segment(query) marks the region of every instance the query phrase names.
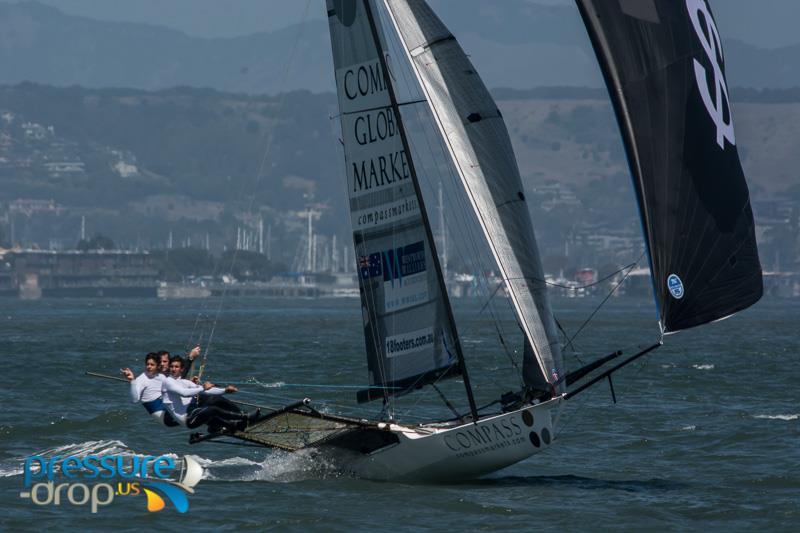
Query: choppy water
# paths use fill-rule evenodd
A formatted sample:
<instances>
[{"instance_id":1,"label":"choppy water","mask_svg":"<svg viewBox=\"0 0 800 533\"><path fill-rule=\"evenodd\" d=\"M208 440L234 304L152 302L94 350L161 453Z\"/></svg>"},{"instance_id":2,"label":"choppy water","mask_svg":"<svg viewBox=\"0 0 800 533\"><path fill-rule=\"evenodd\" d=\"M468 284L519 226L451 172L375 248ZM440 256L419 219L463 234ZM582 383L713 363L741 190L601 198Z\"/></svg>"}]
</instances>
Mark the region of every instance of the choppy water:
<instances>
[{"instance_id":1,"label":"choppy water","mask_svg":"<svg viewBox=\"0 0 800 533\"><path fill-rule=\"evenodd\" d=\"M66 530L135 530L153 528L325 531L334 530L555 530L796 530L800 521L800 392L798 302L768 300L730 320L667 338L667 345L614 377L619 404L612 404L607 385L599 385L567 404L556 444L541 454L480 481L433 485L381 483L337 476L330 466L307 457L257 449L208 445L188 446L184 432L157 427L139 406L129 404L125 384L84 377L84 370L115 373L123 366L141 367L142 354L163 347L179 352L192 338L208 337L211 320L196 320L198 311L214 316L216 302L72 300L28 302L5 300L0 301L0 333L3 367L0 398L0 530L34 530L57 525ZM275 405L310 394L327 409L345 413L353 395L347 386L364 383L360 310L356 300L228 300L215 331L207 373L221 382L255 379L268 386L243 385L240 400ZM119 500L94 515L79 506L38 507L20 498L22 459L31 454L62 455L92 453L197 454L208 473L190 499L189 514L179 515L172 509L148 514L142 498ZM585 359L621 348L628 350L657 340L650 301L622 300L612 302L578 339ZM506 358L492 348L497 333L469 303L457 302L457 311L468 318L460 326L479 396L487 399L502 389ZM558 318L573 332L598 302L589 300L557 300ZM426 396L397 414L426 413L437 403ZM449 383L448 395L458 396L458 383ZM342 389L316 389L315 384L339 385ZM374 405L361 412L374 415Z\"/></svg>"}]
</instances>

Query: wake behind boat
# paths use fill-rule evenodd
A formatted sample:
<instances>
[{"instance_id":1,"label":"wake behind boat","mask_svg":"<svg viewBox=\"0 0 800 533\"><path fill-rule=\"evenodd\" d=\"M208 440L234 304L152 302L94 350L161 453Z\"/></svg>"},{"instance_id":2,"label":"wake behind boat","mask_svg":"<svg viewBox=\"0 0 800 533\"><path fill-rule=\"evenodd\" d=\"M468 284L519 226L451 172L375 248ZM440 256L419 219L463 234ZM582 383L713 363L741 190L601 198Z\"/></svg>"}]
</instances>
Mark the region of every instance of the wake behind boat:
<instances>
[{"instance_id":1,"label":"wake behind boat","mask_svg":"<svg viewBox=\"0 0 800 533\"><path fill-rule=\"evenodd\" d=\"M564 402L579 393L660 346L664 334L722 319L755 303L761 296L761 276L748 193L736 148L718 31L706 0L629 2L577 1L602 67L625 143L643 224L660 325L657 341L607 370L602 369L623 354L618 351L567 374L520 175L502 115L459 43L423 0L327 0L351 217L358 270L370 386L356 394L359 404L381 399L384 408L376 421L321 413L308 399L266 414L245 430L193 435L193 443L225 440L292 451L312 449L328 453L347 472L374 479L453 479L479 476L521 461L552 444ZM500 288L507 296L519 329L521 361L508 354L520 383L507 385L513 390L482 407L477 406L464 350L450 303L424 192L449 177L456 184L463 216L476 230L463 239L488 251L491 270L498 272L503 284L487 294L487 305ZM454 417L415 424L393 419L393 405L397 398L422 390L435 390ZM420 169L419 153L435 136L450 166ZM445 380L457 377L463 382L468 412L460 412L438 387ZM408 125L422 113L428 118L429 129ZM488 277L486 265L476 261L476 275Z\"/></svg>"}]
</instances>

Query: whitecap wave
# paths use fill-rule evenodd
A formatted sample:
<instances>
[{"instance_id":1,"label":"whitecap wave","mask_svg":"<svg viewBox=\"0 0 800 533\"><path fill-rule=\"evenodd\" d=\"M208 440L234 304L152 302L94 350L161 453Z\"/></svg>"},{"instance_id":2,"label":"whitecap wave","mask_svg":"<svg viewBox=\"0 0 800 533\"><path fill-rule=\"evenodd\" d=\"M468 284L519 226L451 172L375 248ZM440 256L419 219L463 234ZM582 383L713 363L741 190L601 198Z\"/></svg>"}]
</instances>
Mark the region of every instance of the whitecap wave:
<instances>
[{"instance_id":1,"label":"whitecap wave","mask_svg":"<svg viewBox=\"0 0 800 533\"><path fill-rule=\"evenodd\" d=\"M137 454L123 442L118 440L98 440L96 441L87 441L79 443L71 443L34 452L29 456L40 456L46 458L57 456L73 456L84 457L88 455L104 456L105 455L127 455L132 456ZM11 477L23 474L23 465L27 456L24 457L18 457L0 464L0 477Z\"/></svg>"},{"instance_id":2,"label":"whitecap wave","mask_svg":"<svg viewBox=\"0 0 800 533\"><path fill-rule=\"evenodd\" d=\"M21 462L17 462L16 464L7 463L3 464L0 464L0 478L17 476L23 473Z\"/></svg>"},{"instance_id":3,"label":"whitecap wave","mask_svg":"<svg viewBox=\"0 0 800 533\"><path fill-rule=\"evenodd\" d=\"M692 431L696 430L696 425L687 425L689 426L680 427L681 431Z\"/></svg>"},{"instance_id":4,"label":"whitecap wave","mask_svg":"<svg viewBox=\"0 0 800 533\"><path fill-rule=\"evenodd\" d=\"M710 370L715 368L715 364L696 364L692 366L694 367L693 368L700 370Z\"/></svg>"},{"instance_id":5,"label":"whitecap wave","mask_svg":"<svg viewBox=\"0 0 800 533\"><path fill-rule=\"evenodd\" d=\"M57 455L65 456L72 455L81 457L89 455L97 455L99 456L117 454L118 455L135 455L135 452L128 447L124 442L117 440L99 440L95 441L87 441L79 443L72 443L50 448L36 452L31 455L37 455L45 457L51 457Z\"/></svg>"},{"instance_id":6,"label":"whitecap wave","mask_svg":"<svg viewBox=\"0 0 800 533\"><path fill-rule=\"evenodd\" d=\"M800 414L787 414L769 415L763 414L761 415L754 415L753 418L760 419L780 420L787 421L795 420L800 419Z\"/></svg>"},{"instance_id":7,"label":"whitecap wave","mask_svg":"<svg viewBox=\"0 0 800 533\"><path fill-rule=\"evenodd\" d=\"M262 382L253 377L251 377L245 381L245 383L255 385L264 388L279 388L284 387L286 383L282 381L277 381L269 383Z\"/></svg>"},{"instance_id":8,"label":"whitecap wave","mask_svg":"<svg viewBox=\"0 0 800 533\"><path fill-rule=\"evenodd\" d=\"M232 466L249 466L258 465L261 463L242 457L233 457L219 460L209 459L197 456L192 456L199 464L205 468Z\"/></svg>"},{"instance_id":9,"label":"whitecap wave","mask_svg":"<svg viewBox=\"0 0 800 533\"><path fill-rule=\"evenodd\" d=\"M287 452L279 450L270 450L262 460L256 460L238 456L221 459L196 458L205 471L204 479L216 481L255 481L278 482L294 482L312 479L321 479L335 477L339 477L340 473L334 462L329 460L323 455L311 450L305 450L294 452Z\"/></svg>"}]
</instances>

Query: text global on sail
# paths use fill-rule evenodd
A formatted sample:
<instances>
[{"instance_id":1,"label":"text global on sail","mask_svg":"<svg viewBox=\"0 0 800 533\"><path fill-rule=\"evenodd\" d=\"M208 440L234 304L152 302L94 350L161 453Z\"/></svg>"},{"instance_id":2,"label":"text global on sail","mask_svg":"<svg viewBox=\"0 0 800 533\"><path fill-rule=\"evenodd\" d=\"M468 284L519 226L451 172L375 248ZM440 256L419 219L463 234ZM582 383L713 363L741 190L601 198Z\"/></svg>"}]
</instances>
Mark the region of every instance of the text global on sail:
<instances>
[{"instance_id":1,"label":"text global on sail","mask_svg":"<svg viewBox=\"0 0 800 533\"><path fill-rule=\"evenodd\" d=\"M358 144L362 146L394 137L397 131L394 118L394 113L391 107L388 107L375 113L369 112L357 117L354 122L354 137Z\"/></svg>"}]
</instances>

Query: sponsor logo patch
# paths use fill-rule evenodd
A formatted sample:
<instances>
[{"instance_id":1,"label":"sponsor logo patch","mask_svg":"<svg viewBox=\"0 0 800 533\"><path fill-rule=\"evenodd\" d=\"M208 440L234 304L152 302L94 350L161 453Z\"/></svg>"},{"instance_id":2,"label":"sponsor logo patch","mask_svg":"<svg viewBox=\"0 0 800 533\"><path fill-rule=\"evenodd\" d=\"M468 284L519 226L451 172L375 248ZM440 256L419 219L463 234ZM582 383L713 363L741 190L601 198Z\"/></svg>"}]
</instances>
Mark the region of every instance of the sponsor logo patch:
<instances>
[{"instance_id":1,"label":"sponsor logo patch","mask_svg":"<svg viewBox=\"0 0 800 533\"><path fill-rule=\"evenodd\" d=\"M434 345L435 338L433 328L429 327L392 336L386 338L386 357L390 358L428 349Z\"/></svg>"},{"instance_id":2,"label":"sponsor logo patch","mask_svg":"<svg viewBox=\"0 0 800 533\"><path fill-rule=\"evenodd\" d=\"M424 272L426 268L425 250L423 240L418 242L396 248L373 253L365 256L359 256L359 270L361 278L365 280L381 276L384 282L402 282L405 277Z\"/></svg>"},{"instance_id":3,"label":"sponsor logo patch","mask_svg":"<svg viewBox=\"0 0 800 533\"><path fill-rule=\"evenodd\" d=\"M681 299L684 294L684 286L680 278L676 274L671 274L667 279L667 286L670 293L675 299Z\"/></svg>"}]
</instances>

